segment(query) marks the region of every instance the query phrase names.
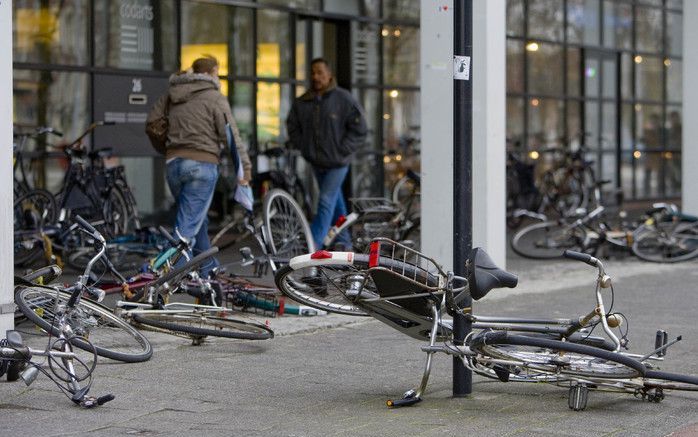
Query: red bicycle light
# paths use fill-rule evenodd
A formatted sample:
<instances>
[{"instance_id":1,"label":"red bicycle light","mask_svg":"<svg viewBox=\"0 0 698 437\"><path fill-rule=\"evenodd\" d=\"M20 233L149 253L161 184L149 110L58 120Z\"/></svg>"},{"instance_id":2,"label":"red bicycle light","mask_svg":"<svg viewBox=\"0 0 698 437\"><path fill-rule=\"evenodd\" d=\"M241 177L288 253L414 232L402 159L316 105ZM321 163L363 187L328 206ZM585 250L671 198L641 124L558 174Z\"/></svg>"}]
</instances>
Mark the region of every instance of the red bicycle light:
<instances>
[{"instance_id":1,"label":"red bicycle light","mask_svg":"<svg viewBox=\"0 0 698 437\"><path fill-rule=\"evenodd\" d=\"M336 222L335 223L334 227L339 227L343 225L346 221L347 219L345 215L340 215Z\"/></svg>"},{"instance_id":2,"label":"red bicycle light","mask_svg":"<svg viewBox=\"0 0 698 437\"><path fill-rule=\"evenodd\" d=\"M325 250L318 250L312 254L310 258L313 259L328 259L332 258L332 254L329 252Z\"/></svg>"},{"instance_id":3,"label":"red bicycle light","mask_svg":"<svg viewBox=\"0 0 698 437\"><path fill-rule=\"evenodd\" d=\"M369 267L374 267L378 266L378 262L380 253L380 242L376 241L375 241L370 244L369 253Z\"/></svg>"}]
</instances>

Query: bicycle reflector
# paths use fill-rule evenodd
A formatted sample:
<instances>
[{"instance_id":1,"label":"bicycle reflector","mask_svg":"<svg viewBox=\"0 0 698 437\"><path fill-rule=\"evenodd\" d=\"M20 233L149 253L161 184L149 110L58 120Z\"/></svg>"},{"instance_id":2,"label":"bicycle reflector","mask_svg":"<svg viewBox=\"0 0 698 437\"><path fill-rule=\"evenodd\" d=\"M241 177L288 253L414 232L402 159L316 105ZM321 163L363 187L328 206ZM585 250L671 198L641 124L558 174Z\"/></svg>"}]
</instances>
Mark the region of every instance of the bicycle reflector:
<instances>
[{"instance_id":1,"label":"bicycle reflector","mask_svg":"<svg viewBox=\"0 0 698 437\"><path fill-rule=\"evenodd\" d=\"M340 215L334 225L334 226L338 228L340 227L347 221L347 217L344 215Z\"/></svg>"},{"instance_id":2,"label":"bicycle reflector","mask_svg":"<svg viewBox=\"0 0 698 437\"><path fill-rule=\"evenodd\" d=\"M325 250L319 250L315 252L309 257L312 259L328 259L332 258L332 254L329 252Z\"/></svg>"},{"instance_id":3,"label":"bicycle reflector","mask_svg":"<svg viewBox=\"0 0 698 437\"><path fill-rule=\"evenodd\" d=\"M369 253L369 268L378 266L379 257L380 253L380 242L376 241L375 241L370 244Z\"/></svg>"}]
</instances>

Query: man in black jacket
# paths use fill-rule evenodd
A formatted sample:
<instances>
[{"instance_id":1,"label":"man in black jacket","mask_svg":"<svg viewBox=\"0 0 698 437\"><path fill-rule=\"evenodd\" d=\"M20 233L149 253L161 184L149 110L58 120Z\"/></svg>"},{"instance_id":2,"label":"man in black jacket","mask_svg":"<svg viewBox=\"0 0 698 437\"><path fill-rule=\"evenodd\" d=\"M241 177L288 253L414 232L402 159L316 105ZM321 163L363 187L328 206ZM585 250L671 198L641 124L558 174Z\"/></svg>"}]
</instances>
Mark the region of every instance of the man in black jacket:
<instances>
[{"instance_id":1,"label":"man in black jacket","mask_svg":"<svg viewBox=\"0 0 698 437\"><path fill-rule=\"evenodd\" d=\"M367 127L362 108L350 92L337 86L327 61L321 57L311 61L311 89L295 100L287 119L288 135L293 146L301 150L302 155L313 167L320 190L317 212L311 224L312 235L317 247L321 246L322 242L330 227L339 217L348 213L341 188L348 171L353 154L364 143L367 133ZM350 237L346 231L337 238L337 242L344 245L347 249L351 247Z\"/></svg>"}]
</instances>

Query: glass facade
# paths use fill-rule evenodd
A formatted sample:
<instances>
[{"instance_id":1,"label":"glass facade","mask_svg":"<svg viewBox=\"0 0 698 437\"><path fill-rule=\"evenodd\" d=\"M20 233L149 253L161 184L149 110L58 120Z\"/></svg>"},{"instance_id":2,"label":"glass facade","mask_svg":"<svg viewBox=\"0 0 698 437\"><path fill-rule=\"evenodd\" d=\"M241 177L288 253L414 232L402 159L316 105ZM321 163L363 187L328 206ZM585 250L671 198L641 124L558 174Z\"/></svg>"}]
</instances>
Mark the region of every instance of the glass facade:
<instances>
[{"instance_id":1,"label":"glass facade","mask_svg":"<svg viewBox=\"0 0 698 437\"><path fill-rule=\"evenodd\" d=\"M110 90L99 84L125 82L130 88L123 93L133 96L143 83L154 83L153 96L164 91L170 73L189 66L194 58L209 54L219 58L223 93L228 96L242 135L252 148L286 140L285 120L293 99L306 91L310 60L321 55L329 60L340 85L351 90L365 109L369 130L368 141L352 168L353 195L383 195L408 168L419 170L420 131L419 2L415 0L242 0L238 1L154 0L18 0L13 5L14 120L17 125L50 125L64 132L66 139L75 138L92 120L101 120L109 113L136 132L132 138L105 130L94 137L95 147L111 146L124 157L150 154L139 114L104 107ZM612 180L629 199L668 198L680 195L682 85L682 0L506 0L507 138L529 151L555 145L575 148L584 144L600 178ZM56 189L61 177L60 159L48 159L41 180L50 189ZM158 178L158 157L138 157L153 162L153 178ZM46 144L36 143L29 148L52 151ZM119 148L123 138L135 139L129 147Z\"/></svg>"},{"instance_id":2,"label":"glass facade","mask_svg":"<svg viewBox=\"0 0 698 437\"><path fill-rule=\"evenodd\" d=\"M507 136L511 145L520 144L527 152L557 145L574 149L587 146L589 160L594 161L597 178L608 180L623 190L626 199L676 198L680 195L682 68L682 1L614 0L507 0Z\"/></svg>"},{"instance_id":3,"label":"glass facade","mask_svg":"<svg viewBox=\"0 0 698 437\"><path fill-rule=\"evenodd\" d=\"M18 125L49 125L64 132L66 140L77 136L91 121L113 117L120 126L112 131L99 131L92 140L95 147L112 146L125 162L134 162L134 155L150 155L141 120L153 100L166 89L167 79L174 71L187 68L199 56L212 55L219 59L222 91L227 95L242 134L252 149L267 142L286 141L285 120L294 98L306 90L310 60L316 57L328 58L340 86L350 89L365 108L370 132L365 148L359 156L372 156L382 170L383 155L392 156L386 172L367 167L361 157L353 167L354 195L381 195L409 167L419 170L419 2L411 0L311 0L285 1L268 0L227 2L184 0L20 0L13 3L14 83L14 122ZM131 99L149 85L153 94L140 98L144 103L140 108L114 109L106 103L122 81L129 86L118 99ZM44 185L55 191L60 184L60 156L49 154L43 173ZM136 132L137 144L121 147L119 129L128 128ZM145 161L152 161L153 178L159 178L161 157L138 156L141 170ZM33 149L52 151L46 144L36 144ZM114 91L102 86L114 83Z\"/></svg>"}]
</instances>

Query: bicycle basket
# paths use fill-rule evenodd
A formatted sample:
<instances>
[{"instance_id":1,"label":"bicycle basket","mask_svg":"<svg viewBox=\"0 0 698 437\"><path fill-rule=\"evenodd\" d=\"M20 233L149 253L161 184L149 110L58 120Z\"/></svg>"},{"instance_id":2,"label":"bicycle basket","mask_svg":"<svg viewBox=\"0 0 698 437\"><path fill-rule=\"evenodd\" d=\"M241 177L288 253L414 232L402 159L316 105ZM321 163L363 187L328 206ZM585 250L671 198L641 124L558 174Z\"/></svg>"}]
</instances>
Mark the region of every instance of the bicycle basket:
<instances>
[{"instance_id":1,"label":"bicycle basket","mask_svg":"<svg viewBox=\"0 0 698 437\"><path fill-rule=\"evenodd\" d=\"M445 285L447 275L436 261L417 251L387 238L374 238L370 244L369 261L369 268L379 268L387 270L408 280L426 290L433 292L442 290Z\"/></svg>"},{"instance_id":2,"label":"bicycle basket","mask_svg":"<svg viewBox=\"0 0 698 437\"><path fill-rule=\"evenodd\" d=\"M352 211L362 214L373 214L380 215L378 214L393 215L400 212L400 207L396 204L388 199L384 198L353 198L349 199L352 204Z\"/></svg>"}]
</instances>

